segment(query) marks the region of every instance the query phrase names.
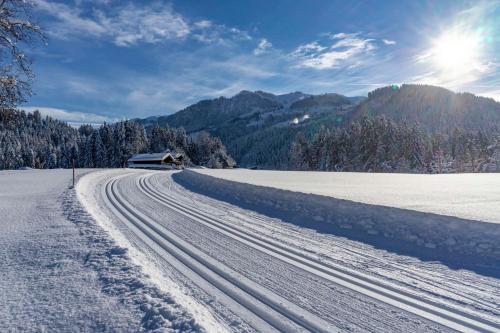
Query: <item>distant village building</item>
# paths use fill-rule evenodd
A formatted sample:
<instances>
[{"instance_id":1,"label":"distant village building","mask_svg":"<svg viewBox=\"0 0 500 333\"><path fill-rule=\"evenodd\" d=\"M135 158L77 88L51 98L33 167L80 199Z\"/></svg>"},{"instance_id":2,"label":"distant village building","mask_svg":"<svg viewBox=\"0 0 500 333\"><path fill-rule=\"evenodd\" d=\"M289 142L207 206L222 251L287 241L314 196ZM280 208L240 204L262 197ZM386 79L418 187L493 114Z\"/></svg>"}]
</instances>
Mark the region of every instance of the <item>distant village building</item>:
<instances>
[{"instance_id":1,"label":"distant village building","mask_svg":"<svg viewBox=\"0 0 500 333\"><path fill-rule=\"evenodd\" d=\"M128 167L131 168L162 169L183 169L183 160L184 156L182 154L168 151L161 153L137 154L132 156L128 161Z\"/></svg>"}]
</instances>

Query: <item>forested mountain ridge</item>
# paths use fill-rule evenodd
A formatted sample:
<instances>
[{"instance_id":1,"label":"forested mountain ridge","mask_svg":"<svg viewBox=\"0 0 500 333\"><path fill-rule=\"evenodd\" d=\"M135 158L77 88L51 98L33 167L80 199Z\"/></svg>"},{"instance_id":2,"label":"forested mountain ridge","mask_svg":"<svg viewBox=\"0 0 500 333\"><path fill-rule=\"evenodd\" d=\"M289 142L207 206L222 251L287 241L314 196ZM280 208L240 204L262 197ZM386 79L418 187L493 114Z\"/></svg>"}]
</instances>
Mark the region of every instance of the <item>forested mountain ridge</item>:
<instances>
[{"instance_id":1,"label":"forested mountain ridge","mask_svg":"<svg viewBox=\"0 0 500 333\"><path fill-rule=\"evenodd\" d=\"M500 104L492 99L478 96L468 93L455 93L444 88L427 85L413 85L405 84L401 86L391 86L377 89L369 93L368 98L361 102L352 115L350 120L360 120L364 117L371 117L384 116L398 123L406 122L410 123L417 122L424 128L433 132L447 132L455 128L461 128L469 130L476 129L486 130L500 125Z\"/></svg>"},{"instance_id":2,"label":"forested mountain ridge","mask_svg":"<svg viewBox=\"0 0 500 333\"><path fill-rule=\"evenodd\" d=\"M241 166L257 166L265 168L276 168L287 169L290 164L290 147L298 132L304 132L312 135L323 125L329 125L343 122L346 118L346 114L353 110L356 104L347 97L336 94L310 95L299 92L277 95L260 91L242 91L236 95L230 98L221 97L216 99L201 101L169 116L136 120L147 128L151 128L156 125L163 126L182 127L191 135L195 135L199 131L207 131L220 138L227 148L229 153L236 159Z\"/></svg>"},{"instance_id":3,"label":"forested mountain ridge","mask_svg":"<svg viewBox=\"0 0 500 333\"><path fill-rule=\"evenodd\" d=\"M326 108L348 106L353 104L349 98L345 96L339 94L331 93L320 95L312 95L293 102L290 106L291 109L303 109Z\"/></svg>"},{"instance_id":4,"label":"forested mountain ridge","mask_svg":"<svg viewBox=\"0 0 500 333\"><path fill-rule=\"evenodd\" d=\"M324 126L312 137L299 135L292 145L291 153L292 159L291 168L303 170L402 172L436 173L471 172L500 172L500 104L492 99L481 97L468 93L455 93L443 88L425 85L403 85L376 89L349 114L349 120L342 126Z\"/></svg>"},{"instance_id":5,"label":"forested mountain ridge","mask_svg":"<svg viewBox=\"0 0 500 333\"><path fill-rule=\"evenodd\" d=\"M276 95L260 91L243 91L230 98L221 97L216 99L202 101L171 115L139 120L146 127L152 128L155 124L186 128L187 134L196 135L196 131L205 130L220 138L239 165L246 167L251 166L274 169L288 169L291 165L289 150L299 131L310 139L322 126L346 128L355 122L360 122L365 118L374 119L382 115L398 124L409 123L418 123L420 128L431 133L449 133L455 129L476 130L492 130L500 124L500 104L492 99L481 97L468 93L458 93L436 86L405 84L401 86L390 86L377 89L369 93L368 98L356 97L348 97L333 93L318 95L311 95L298 92L282 95Z\"/></svg>"}]
</instances>

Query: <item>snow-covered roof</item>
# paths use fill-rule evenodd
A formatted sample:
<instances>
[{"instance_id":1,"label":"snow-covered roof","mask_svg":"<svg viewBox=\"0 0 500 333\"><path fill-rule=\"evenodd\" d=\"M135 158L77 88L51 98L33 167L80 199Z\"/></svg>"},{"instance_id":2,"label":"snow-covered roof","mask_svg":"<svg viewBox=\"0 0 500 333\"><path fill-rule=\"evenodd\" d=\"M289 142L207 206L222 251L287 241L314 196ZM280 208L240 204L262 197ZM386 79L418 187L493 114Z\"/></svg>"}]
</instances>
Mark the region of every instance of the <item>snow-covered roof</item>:
<instances>
[{"instance_id":1,"label":"snow-covered roof","mask_svg":"<svg viewBox=\"0 0 500 333\"><path fill-rule=\"evenodd\" d=\"M132 156L128 161L130 162L143 161L161 161L165 159L169 156L170 156L174 159L178 159L183 156L181 155L183 154L167 151L166 152L160 153L159 153L137 154Z\"/></svg>"}]
</instances>

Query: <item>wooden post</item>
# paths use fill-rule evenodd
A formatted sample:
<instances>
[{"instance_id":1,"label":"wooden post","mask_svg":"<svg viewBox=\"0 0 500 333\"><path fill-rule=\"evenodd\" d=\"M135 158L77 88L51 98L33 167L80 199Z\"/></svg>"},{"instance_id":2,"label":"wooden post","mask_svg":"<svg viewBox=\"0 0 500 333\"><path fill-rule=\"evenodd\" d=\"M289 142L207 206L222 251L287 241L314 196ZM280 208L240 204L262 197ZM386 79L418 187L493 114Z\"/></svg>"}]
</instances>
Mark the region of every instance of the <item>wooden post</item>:
<instances>
[{"instance_id":1,"label":"wooden post","mask_svg":"<svg viewBox=\"0 0 500 333\"><path fill-rule=\"evenodd\" d=\"M73 157L72 161L73 177L73 189L75 185L75 160Z\"/></svg>"}]
</instances>

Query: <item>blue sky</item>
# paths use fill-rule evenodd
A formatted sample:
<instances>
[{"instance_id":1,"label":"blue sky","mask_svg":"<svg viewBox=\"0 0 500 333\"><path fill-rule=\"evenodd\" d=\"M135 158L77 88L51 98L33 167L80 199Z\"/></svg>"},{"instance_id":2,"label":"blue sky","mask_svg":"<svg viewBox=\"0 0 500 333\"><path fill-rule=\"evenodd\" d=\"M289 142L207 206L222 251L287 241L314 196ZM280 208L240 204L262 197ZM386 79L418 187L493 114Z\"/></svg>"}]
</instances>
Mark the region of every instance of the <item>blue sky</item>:
<instances>
[{"instance_id":1,"label":"blue sky","mask_svg":"<svg viewBox=\"0 0 500 333\"><path fill-rule=\"evenodd\" d=\"M45 113L74 123L107 121L172 113L201 99L233 95L242 90L261 90L277 93L296 91L311 93L337 92L351 96L363 95L380 86L405 83L426 83L444 86L455 91L467 91L500 100L500 1L323 1L319 0L227 1L218 0L184 1L54 0L36 0L34 15L48 36L48 43L31 51L37 77L34 87L35 94L23 108L28 110L39 109Z\"/></svg>"}]
</instances>

